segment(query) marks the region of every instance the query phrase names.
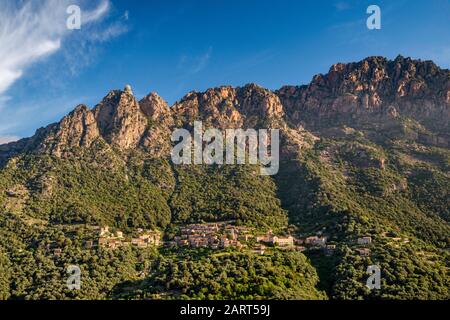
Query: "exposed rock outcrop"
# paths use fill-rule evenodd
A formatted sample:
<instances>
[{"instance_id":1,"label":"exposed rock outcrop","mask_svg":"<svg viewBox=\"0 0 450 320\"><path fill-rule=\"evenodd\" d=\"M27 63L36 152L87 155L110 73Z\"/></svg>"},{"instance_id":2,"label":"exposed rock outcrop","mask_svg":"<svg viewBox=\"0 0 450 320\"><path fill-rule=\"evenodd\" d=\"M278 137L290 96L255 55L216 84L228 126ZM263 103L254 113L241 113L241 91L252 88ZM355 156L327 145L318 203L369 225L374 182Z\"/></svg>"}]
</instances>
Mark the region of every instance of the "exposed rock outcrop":
<instances>
[{"instance_id":1,"label":"exposed rock outcrop","mask_svg":"<svg viewBox=\"0 0 450 320\"><path fill-rule=\"evenodd\" d=\"M348 126L363 131L369 128L375 132L382 131L423 143L447 147L450 142L450 71L438 68L432 61L413 60L399 56L393 62L381 57L370 57L356 63L339 63L332 66L327 74L316 75L310 84L305 86L286 86L275 92L263 88L254 84L238 87L225 86L209 89L204 92L191 92L171 106L154 92L137 102L129 85L123 90L112 90L92 111L82 104L59 122L38 130L32 138L0 146L0 162L23 151L36 150L62 156L75 148L88 148L96 141L102 141L121 151L142 148L154 156L168 155L170 151L170 136L174 128L191 128L195 120L203 120L204 128L213 127L221 129L234 128L281 128L283 138L295 145L307 145L318 138L309 131L326 135L331 132L341 132L332 129ZM410 125L402 119L412 119L418 123Z\"/></svg>"},{"instance_id":2,"label":"exposed rock outcrop","mask_svg":"<svg viewBox=\"0 0 450 320\"><path fill-rule=\"evenodd\" d=\"M203 93L191 92L173 106L173 111L175 116L178 120L190 122L197 119L204 121L207 126L212 126L218 128L256 127L265 122L282 118L284 114L283 107L279 98L272 92L254 84L250 84L243 87L239 87L235 88L227 86L209 89Z\"/></svg>"},{"instance_id":3,"label":"exposed rock outcrop","mask_svg":"<svg viewBox=\"0 0 450 320\"><path fill-rule=\"evenodd\" d=\"M68 115L61 120L53 129L51 133L47 135L40 145L40 149L49 150L53 155L61 156L67 152L71 152L74 148L83 147L89 148L95 140L99 138L100 134L98 129L96 120L93 113L84 105L79 105Z\"/></svg>"},{"instance_id":4,"label":"exposed rock outcrop","mask_svg":"<svg viewBox=\"0 0 450 320\"><path fill-rule=\"evenodd\" d=\"M326 75L316 75L309 85L300 87L286 86L277 91L290 120L304 123L314 128L335 123L358 120L367 121L368 116L372 119L402 115L422 120L430 127L448 127L448 120L450 116L449 92L450 80L450 72L439 68L431 61L414 60L398 56L395 60L390 61L382 57L370 57L357 63L334 64Z\"/></svg>"},{"instance_id":5,"label":"exposed rock outcrop","mask_svg":"<svg viewBox=\"0 0 450 320\"><path fill-rule=\"evenodd\" d=\"M156 93L151 93L142 99L139 103L142 111L146 116L155 121L166 121L166 120L170 122L171 114L168 103L163 99Z\"/></svg>"},{"instance_id":6,"label":"exposed rock outcrop","mask_svg":"<svg viewBox=\"0 0 450 320\"><path fill-rule=\"evenodd\" d=\"M168 156L170 153L171 142L170 138L172 130L171 129L174 125L174 121L171 109L169 108L168 103L155 93L151 93L142 99L139 104L148 121L148 125L141 142L142 146L153 156L157 157L164 156Z\"/></svg>"},{"instance_id":7,"label":"exposed rock outcrop","mask_svg":"<svg viewBox=\"0 0 450 320\"><path fill-rule=\"evenodd\" d=\"M147 120L134 96L129 91L120 91L116 90L111 92L104 98L102 102L95 107L93 111L101 134L108 143L121 150L124 150L137 147L142 138L147 126Z\"/></svg>"}]
</instances>

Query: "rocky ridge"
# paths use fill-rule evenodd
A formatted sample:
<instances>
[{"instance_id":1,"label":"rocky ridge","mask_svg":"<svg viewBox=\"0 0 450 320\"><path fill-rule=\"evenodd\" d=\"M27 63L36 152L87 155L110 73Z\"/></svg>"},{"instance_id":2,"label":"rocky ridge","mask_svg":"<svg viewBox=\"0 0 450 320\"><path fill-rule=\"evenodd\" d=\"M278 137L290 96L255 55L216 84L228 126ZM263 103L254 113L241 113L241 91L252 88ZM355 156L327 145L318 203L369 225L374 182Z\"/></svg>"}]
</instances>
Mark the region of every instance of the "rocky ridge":
<instances>
[{"instance_id":1,"label":"rocky ridge","mask_svg":"<svg viewBox=\"0 0 450 320\"><path fill-rule=\"evenodd\" d=\"M167 155L170 149L170 132L177 127L191 127L194 120L203 120L205 127L228 128L282 128L286 137L299 136L306 129L316 131L344 125L356 126L369 123L380 123L380 128L399 123L399 119L406 117L416 120L424 131L431 130L432 134L422 135L422 140L442 146L448 146L450 139L449 125L450 113L450 71L438 68L432 61L413 60L399 56L392 61L382 57L370 57L359 62L333 65L328 73L316 75L310 84L305 86L286 86L274 92L252 84L240 87L225 86L209 89L204 92L191 92L171 106L154 92L137 102L129 85L125 89L112 91L92 110L81 104L58 123L39 129L33 137L18 142L0 146L0 153L3 159L22 151L37 151L62 156L77 148L88 148L98 141L121 151L142 148L158 156ZM414 139L420 139L421 132L408 133Z\"/></svg>"}]
</instances>

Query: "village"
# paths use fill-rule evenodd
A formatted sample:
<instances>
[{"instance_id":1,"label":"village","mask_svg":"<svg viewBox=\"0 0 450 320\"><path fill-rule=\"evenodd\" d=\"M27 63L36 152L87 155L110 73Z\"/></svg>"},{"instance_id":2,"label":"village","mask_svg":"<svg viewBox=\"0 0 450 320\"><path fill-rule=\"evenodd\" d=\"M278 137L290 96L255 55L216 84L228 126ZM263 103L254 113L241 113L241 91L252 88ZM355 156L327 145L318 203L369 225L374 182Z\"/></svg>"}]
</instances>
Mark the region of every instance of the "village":
<instances>
[{"instance_id":1,"label":"village","mask_svg":"<svg viewBox=\"0 0 450 320\"><path fill-rule=\"evenodd\" d=\"M128 242L121 231L117 231L114 233L110 231L109 226L105 226L100 229L98 241L98 245L101 247L113 249L124 246L131 245L135 246L139 248L145 248L149 246L159 246L161 242L161 233L158 231L145 231L141 228L137 229L138 238L131 238Z\"/></svg>"},{"instance_id":2,"label":"village","mask_svg":"<svg viewBox=\"0 0 450 320\"><path fill-rule=\"evenodd\" d=\"M135 233L138 236L132 237L125 237L122 231L117 230L113 233L108 226L99 228L98 238L97 243L90 241L86 241L86 247L91 248L97 245L103 248L114 249L126 246L133 246L141 248L164 246L170 248L178 247L193 248L208 248L214 250L230 248L234 248L238 250L248 249L257 254L264 255L266 251L275 248L283 250L292 250L301 252L307 250L322 250L327 255L332 255L337 247L337 243L328 243L327 238L321 234L299 238L296 238L290 235L284 236L276 235L270 230L263 234L255 232L253 228L242 226L236 226L232 220L227 222L221 222L197 224L192 224L180 227L178 234L171 239L166 241L162 241L162 235L161 231L137 229ZM355 243L357 247L355 250L360 256L367 257L371 255L370 249L368 247L372 242L372 237L366 236L357 239Z\"/></svg>"}]
</instances>

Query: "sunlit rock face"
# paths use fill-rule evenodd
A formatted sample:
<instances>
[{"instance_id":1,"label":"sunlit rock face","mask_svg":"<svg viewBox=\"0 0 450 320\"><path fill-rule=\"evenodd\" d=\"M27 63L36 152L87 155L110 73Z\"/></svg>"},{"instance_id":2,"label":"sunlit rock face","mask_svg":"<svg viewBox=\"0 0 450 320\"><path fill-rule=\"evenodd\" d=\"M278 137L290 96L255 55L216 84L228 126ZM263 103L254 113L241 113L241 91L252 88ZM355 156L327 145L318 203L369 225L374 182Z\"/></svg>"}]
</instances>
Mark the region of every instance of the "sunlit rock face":
<instances>
[{"instance_id":1,"label":"sunlit rock face","mask_svg":"<svg viewBox=\"0 0 450 320\"><path fill-rule=\"evenodd\" d=\"M398 56L394 61L381 57L371 57L355 63L338 63L332 66L327 74L315 75L310 84L302 86L285 86L274 92L252 83L241 87L223 86L209 89L203 92L191 92L171 106L156 93L150 93L138 102L130 85L126 85L124 90L112 90L93 110L81 105L59 122L38 130L34 137L1 146L2 158L7 158L23 150L36 150L62 156L69 154L76 148L88 148L98 141L122 151L142 148L153 156L168 156L171 146L170 136L175 128L192 128L194 121L201 120L205 128L212 127L220 129L235 128L282 128L282 138L303 146L306 140L314 142L316 133L325 134L339 132L332 128L346 127L388 132L402 131L403 137L445 147L450 143L450 71L438 68L432 61L415 60ZM405 117L418 123L404 123Z\"/></svg>"},{"instance_id":2,"label":"sunlit rock face","mask_svg":"<svg viewBox=\"0 0 450 320\"><path fill-rule=\"evenodd\" d=\"M297 87L291 86L285 86L276 92L280 98L286 113L293 122L302 122L312 127L318 127L322 125L328 125L334 121L348 123L360 120L367 121L368 114L372 119L378 119L388 115L402 115L418 119L431 126L443 126L448 128L448 121L450 105L449 101L450 75L449 70L440 69L431 61L414 60L399 56L392 61L382 57L370 57L357 63L339 64L333 65L327 74L315 76L309 85Z\"/></svg>"},{"instance_id":3,"label":"sunlit rock face","mask_svg":"<svg viewBox=\"0 0 450 320\"><path fill-rule=\"evenodd\" d=\"M103 99L101 103L96 106L93 111L100 131L105 140L111 145L120 149L127 149L137 147L146 129L147 121L145 114L141 110L139 104L129 89L124 91L112 91Z\"/></svg>"}]
</instances>

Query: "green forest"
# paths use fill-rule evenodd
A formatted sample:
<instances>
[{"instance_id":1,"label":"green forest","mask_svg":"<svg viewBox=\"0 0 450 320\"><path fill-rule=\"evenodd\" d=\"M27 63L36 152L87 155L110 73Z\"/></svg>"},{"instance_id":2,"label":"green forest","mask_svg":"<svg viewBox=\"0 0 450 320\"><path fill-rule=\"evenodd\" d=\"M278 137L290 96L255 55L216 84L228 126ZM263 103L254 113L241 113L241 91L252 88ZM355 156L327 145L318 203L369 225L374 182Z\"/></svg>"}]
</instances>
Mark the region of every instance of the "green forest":
<instances>
[{"instance_id":1,"label":"green forest","mask_svg":"<svg viewBox=\"0 0 450 320\"><path fill-rule=\"evenodd\" d=\"M76 157L62 159L50 155L24 154L7 162L0 172L0 299L446 299L450 298L449 257L449 183L448 172L450 155L447 149L425 146L392 139L374 142L360 134L341 139L322 138L299 156L282 160L279 174L273 177L263 177L255 174L255 166L172 166L170 160L149 158L143 152L135 151L125 156L117 152L104 152L99 156L102 146L83 151ZM220 250L155 247L145 249L126 247L113 250L102 248L85 248L86 241L95 239L94 226L109 225L130 234L136 228L159 229L167 237L172 236L180 226L191 223L201 223L229 220L265 233L269 230L301 236L323 234L338 247L330 257L319 250L296 252L275 249L269 254L259 255L247 250L228 249ZM377 265L382 269L381 290L369 290L366 286L368 265ZM82 272L82 290L67 290L68 265L78 265ZM356 238L369 235L373 240L368 258L357 254ZM55 255L54 248L60 248L61 252Z\"/></svg>"}]
</instances>

